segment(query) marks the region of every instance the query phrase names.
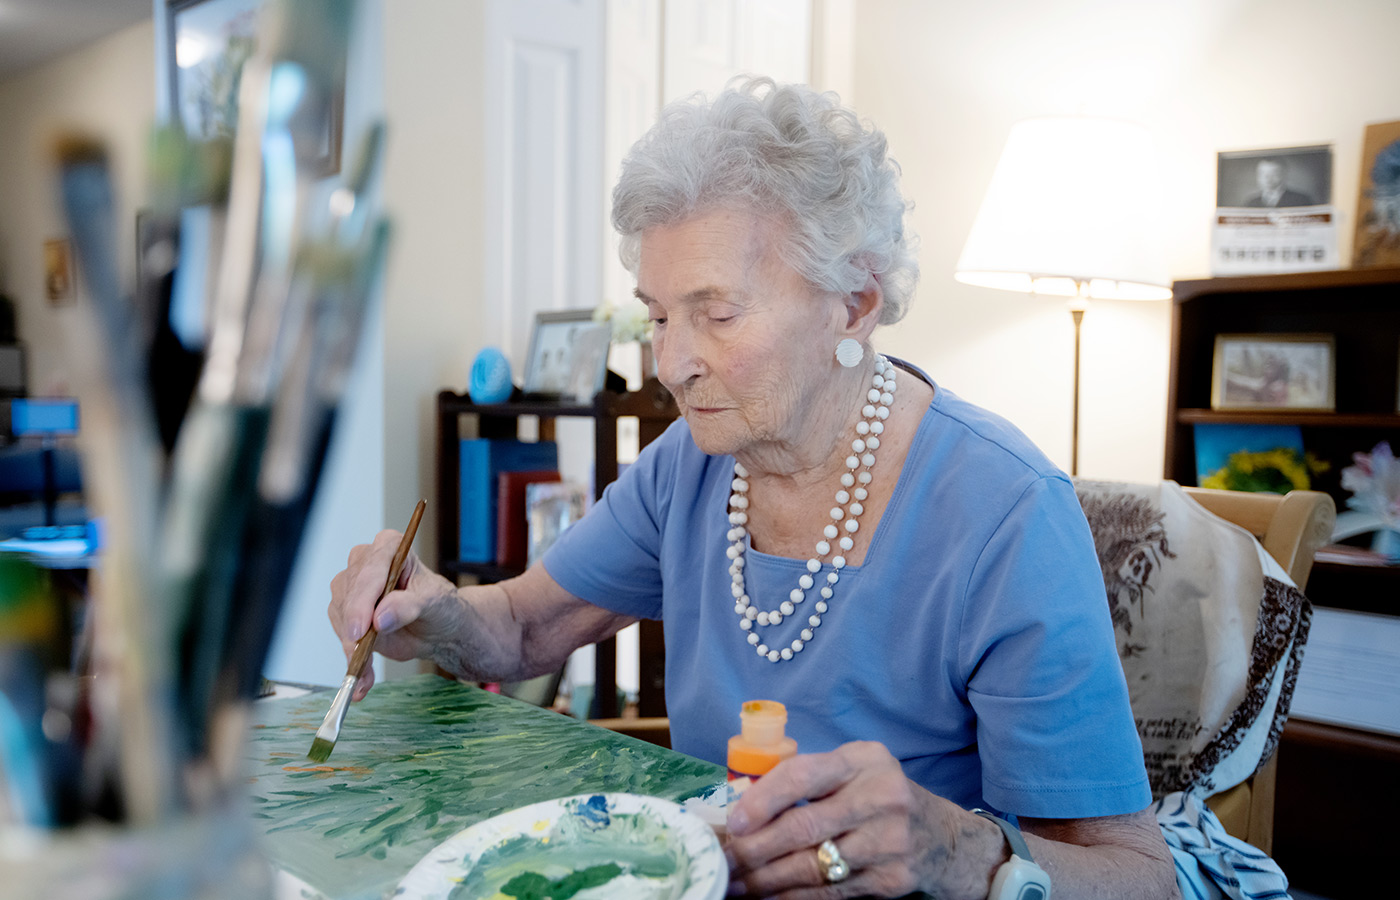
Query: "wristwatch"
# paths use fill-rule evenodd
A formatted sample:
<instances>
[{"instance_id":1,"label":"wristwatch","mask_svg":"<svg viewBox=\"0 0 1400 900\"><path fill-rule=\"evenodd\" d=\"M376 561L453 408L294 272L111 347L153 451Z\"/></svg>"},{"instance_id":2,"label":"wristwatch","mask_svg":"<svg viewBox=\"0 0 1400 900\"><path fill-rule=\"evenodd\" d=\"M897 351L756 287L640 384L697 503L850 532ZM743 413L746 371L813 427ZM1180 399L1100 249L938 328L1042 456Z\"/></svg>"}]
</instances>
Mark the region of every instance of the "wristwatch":
<instances>
[{"instance_id":1,"label":"wristwatch","mask_svg":"<svg viewBox=\"0 0 1400 900\"><path fill-rule=\"evenodd\" d=\"M973 809L972 812L997 824L1005 835L1012 854L1010 860L1000 866L992 881L987 900L1048 900L1051 893L1051 881L1045 870L1035 863L1020 831L1008 822L983 809Z\"/></svg>"}]
</instances>

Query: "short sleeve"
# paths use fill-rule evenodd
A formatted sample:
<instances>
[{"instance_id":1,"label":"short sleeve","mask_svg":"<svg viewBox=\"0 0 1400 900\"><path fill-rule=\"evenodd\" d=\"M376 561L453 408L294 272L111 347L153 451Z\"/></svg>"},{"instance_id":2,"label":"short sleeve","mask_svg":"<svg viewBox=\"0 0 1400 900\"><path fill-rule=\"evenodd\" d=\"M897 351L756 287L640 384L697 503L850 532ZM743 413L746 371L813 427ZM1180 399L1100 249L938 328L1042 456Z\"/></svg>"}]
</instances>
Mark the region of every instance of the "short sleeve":
<instances>
[{"instance_id":1,"label":"short sleeve","mask_svg":"<svg viewBox=\"0 0 1400 900\"><path fill-rule=\"evenodd\" d=\"M636 462L626 468L617 481L607 486L602 496L583 518L566 530L544 556L543 565L552 578L572 595L614 612L636 617L660 619L662 610L662 525L676 480L677 457L683 442L689 442L688 432L674 423L662 436L644 448Z\"/></svg>"},{"instance_id":2,"label":"short sleeve","mask_svg":"<svg viewBox=\"0 0 1400 900\"><path fill-rule=\"evenodd\" d=\"M1102 815L1104 807L1136 812L1151 802L1141 747L1133 721L1092 538L1071 484L1064 478L1047 476L1036 479L1014 503L980 554L969 581L959 659L968 676L968 698L977 715L977 737L986 801L1004 811L1027 816L1073 818Z\"/></svg>"}]
</instances>

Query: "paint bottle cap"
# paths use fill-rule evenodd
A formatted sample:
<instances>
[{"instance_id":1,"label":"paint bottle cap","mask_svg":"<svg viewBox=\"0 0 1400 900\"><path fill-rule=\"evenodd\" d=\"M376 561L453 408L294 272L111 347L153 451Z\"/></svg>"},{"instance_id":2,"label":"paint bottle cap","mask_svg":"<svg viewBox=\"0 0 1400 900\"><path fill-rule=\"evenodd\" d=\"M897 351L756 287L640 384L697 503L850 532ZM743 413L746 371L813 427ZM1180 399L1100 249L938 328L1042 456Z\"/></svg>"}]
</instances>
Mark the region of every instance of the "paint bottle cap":
<instances>
[{"instance_id":1,"label":"paint bottle cap","mask_svg":"<svg viewBox=\"0 0 1400 900\"><path fill-rule=\"evenodd\" d=\"M785 737L786 711L785 706L780 702L768 700L756 700L745 702L741 708L741 730L745 740L758 745L771 745L782 741Z\"/></svg>"}]
</instances>

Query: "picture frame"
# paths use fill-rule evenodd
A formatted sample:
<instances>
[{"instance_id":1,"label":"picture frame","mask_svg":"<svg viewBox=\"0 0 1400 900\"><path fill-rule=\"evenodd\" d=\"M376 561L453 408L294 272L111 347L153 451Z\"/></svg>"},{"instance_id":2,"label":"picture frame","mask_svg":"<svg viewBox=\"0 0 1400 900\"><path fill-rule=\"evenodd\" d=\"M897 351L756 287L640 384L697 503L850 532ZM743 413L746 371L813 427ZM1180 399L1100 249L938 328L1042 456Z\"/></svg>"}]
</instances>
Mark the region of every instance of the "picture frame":
<instances>
[{"instance_id":1,"label":"picture frame","mask_svg":"<svg viewBox=\"0 0 1400 900\"><path fill-rule=\"evenodd\" d=\"M1218 152L1217 157L1217 208L1252 209L1273 208L1280 209L1332 204L1333 151L1330 144ZM1272 187L1273 193L1265 198L1266 182Z\"/></svg>"},{"instance_id":2,"label":"picture frame","mask_svg":"<svg viewBox=\"0 0 1400 900\"><path fill-rule=\"evenodd\" d=\"M60 238L44 240L43 248L45 297L51 306L62 306L71 304L75 296L75 271L72 260L71 245L68 239Z\"/></svg>"},{"instance_id":3,"label":"picture frame","mask_svg":"<svg viewBox=\"0 0 1400 900\"><path fill-rule=\"evenodd\" d=\"M169 74L171 108L191 140L232 139L238 118L237 100L242 66L255 53L258 19L268 0L167 0L167 70ZM321 178L339 173L343 133L345 72L339 72L323 132L316 171Z\"/></svg>"},{"instance_id":4,"label":"picture frame","mask_svg":"<svg viewBox=\"0 0 1400 900\"><path fill-rule=\"evenodd\" d=\"M1400 266L1400 121L1367 124L1364 135L1352 261L1353 268L1385 266Z\"/></svg>"},{"instance_id":5,"label":"picture frame","mask_svg":"<svg viewBox=\"0 0 1400 900\"><path fill-rule=\"evenodd\" d=\"M1326 144L1217 152L1216 208L1211 235L1211 272L1212 276L1317 271L1339 267L1337 214L1333 204L1333 147Z\"/></svg>"},{"instance_id":6,"label":"picture frame","mask_svg":"<svg viewBox=\"0 0 1400 900\"><path fill-rule=\"evenodd\" d=\"M1220 334L1216 336L1212 372L1211 407L1217 410L1272 410L1335 411L1335 340L1332 334L1263 333L1259 334Z\"/></svg>"},{"instance_id":7,"label":"picture frame","mask_svg":"<svg viewBox=\"0 0 1400 900\"><path fill-rule=\"evenodd\" d=\"M534 482L525 486L525 506L527 541L526 566L533 566L568 527L583 517L589 506L587 492L584 486L572 481Z\"/></svg>"},{"instance_id":8,"label":"picture frame","mask_svg":"<svg viewBox=\"0 0 1400 900\"><path fill-rule=\"evenodd\" d=\"M607 352L611 339L610 323L593 321L592 309L569 310L540 312L536 314L523 375L523 393L527 398L544 399L566 399L587 402L604 386L607 370Z\"/></svg>"}]
</instances>

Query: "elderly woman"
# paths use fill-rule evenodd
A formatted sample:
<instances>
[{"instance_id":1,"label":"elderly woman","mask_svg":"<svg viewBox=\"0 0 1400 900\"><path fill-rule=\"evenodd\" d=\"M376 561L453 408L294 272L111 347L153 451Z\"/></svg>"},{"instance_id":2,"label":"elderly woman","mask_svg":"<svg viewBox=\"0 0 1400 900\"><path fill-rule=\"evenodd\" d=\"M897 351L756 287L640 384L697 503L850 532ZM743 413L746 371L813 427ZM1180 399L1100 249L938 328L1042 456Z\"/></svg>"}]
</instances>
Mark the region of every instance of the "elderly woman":
<instances>
[{"instance_id":1,"label":"elderly woman","mask_svg":"<svg viewBox=\"0 0 1400 900\"><path fill-rule=\"evenodd\" d=\"M1175 896L1172 859L1157 828L1091 537L1070 482L1014 427L935 384L924 372L873 351L871 333L902 318L918 278L897 177L883 138L826 94L758 79L723 92L713 103L674 103L630 153L614 195L614 223L652 321L659 374L683 414L536 565L522 576L494 585L457 588L413 560L398 589L373 608L398 536L388 531L356 550L332 586L331 618L348 651L374 618L381 652L393 658L426 658L470 680L514 680L558 669L571 651L645 617L665 621L668 706L676 749L720 763L743 700L768 697L787 704L788 730L803 751L754 784L729 812L731 892L799 897L896 896L918 890L949 898L1043 897L1053 881L1055 898Z\"/></svg>"}]
</instances>

